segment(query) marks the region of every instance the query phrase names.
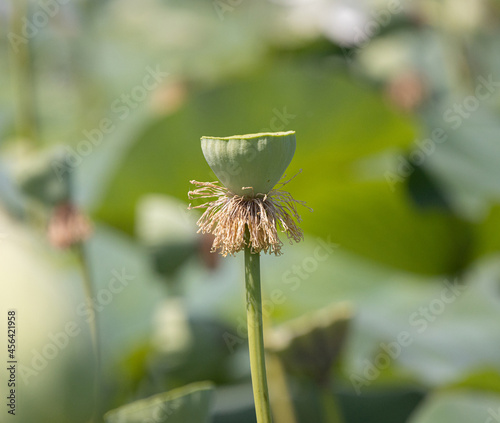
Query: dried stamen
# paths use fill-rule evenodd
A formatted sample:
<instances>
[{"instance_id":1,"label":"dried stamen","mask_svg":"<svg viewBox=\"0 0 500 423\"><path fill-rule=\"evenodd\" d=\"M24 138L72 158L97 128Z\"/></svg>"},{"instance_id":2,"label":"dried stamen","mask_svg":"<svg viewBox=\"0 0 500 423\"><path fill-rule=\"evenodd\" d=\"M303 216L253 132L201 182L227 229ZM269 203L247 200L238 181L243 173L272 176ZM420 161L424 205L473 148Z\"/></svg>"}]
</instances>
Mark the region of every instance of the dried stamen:
<instances>
[{"instance_id":1,"label":"dried stamen","mask_svg":"<svg viewBox=\"0 0 500 423\"><path fill-rule=\"evenodd\" d=\"M237 195L215 182L207 182L189 181L194 185L200 187L188 193L190 199L205 199L214 198L216 199L197 206L189 206L190 209L199 208L205 208L205 211L197 223L200 228L198 232L214 234L215 238L212 247L211 252L219 250L223 256L233 255L244 248L247 242L245 238L245 230L248 226L249 236L249 244L255 254L262 251L280 255L282 243L278 236L278 228L286 234L290 241L298 242L303 239L303 231L296 225L302 220L296 209L296 203L307 207L304 202L295 200L290 193L276 188L267 194L261 194L251 197ZM280 185L285 185L288 181Z\"/></svg>"}]
</instances>

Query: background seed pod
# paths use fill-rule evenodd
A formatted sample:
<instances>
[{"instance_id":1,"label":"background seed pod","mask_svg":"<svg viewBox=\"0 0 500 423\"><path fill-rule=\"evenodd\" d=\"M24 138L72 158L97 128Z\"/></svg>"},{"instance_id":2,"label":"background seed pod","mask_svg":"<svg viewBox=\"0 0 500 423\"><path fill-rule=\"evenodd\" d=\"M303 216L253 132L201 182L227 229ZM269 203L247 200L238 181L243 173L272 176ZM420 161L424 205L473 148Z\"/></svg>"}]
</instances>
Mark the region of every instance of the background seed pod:
<instances>
[{"instance_id":1,"label":"background seed pod","mask_svg":"<svg viewBox=\"0 0 500 423\"><path fill-rule=\"evenodd\" d=\"M311 380L321 386L325 386L329 383L333 366L339 359L347 339L350 325L354 314L351 304L347 302L333 304L325 308L290 321L272 330L266 340L268 351L278 355L289 373Z\"/></svg>"}]
</instances>

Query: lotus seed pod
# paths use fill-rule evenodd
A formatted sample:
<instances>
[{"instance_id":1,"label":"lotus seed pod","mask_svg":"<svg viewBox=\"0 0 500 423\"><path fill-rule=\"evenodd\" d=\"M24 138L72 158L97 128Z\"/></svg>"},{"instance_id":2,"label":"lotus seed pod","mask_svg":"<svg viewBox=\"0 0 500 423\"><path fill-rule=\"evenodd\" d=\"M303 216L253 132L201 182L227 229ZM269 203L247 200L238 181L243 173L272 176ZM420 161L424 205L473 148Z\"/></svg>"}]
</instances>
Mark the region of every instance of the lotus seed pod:
<instances>
[{"instance_id":1,"label":"lotus seed pod","mask_svg":"<svg viewBox=\"0 0 500 423\"><path fill-rule=\"evenodd\" d=\"M226 137L201 137L201 143L202 151L207 162L222 184L233 193L242 196L253 197L259 194L268 194L280 180L293 157L296 146L295 131L287 132L263 133Z\"/></svg>"}]
</instances>

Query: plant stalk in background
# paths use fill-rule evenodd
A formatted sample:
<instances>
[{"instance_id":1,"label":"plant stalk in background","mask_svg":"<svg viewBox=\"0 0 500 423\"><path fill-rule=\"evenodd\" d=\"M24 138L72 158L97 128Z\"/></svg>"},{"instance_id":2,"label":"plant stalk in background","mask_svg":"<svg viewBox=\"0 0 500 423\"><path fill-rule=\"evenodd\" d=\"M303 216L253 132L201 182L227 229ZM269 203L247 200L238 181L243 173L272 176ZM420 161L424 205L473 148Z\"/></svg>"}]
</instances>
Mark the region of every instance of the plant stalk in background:
<instances>
[{"instance_id":1,"label":"plant stalk in background","mask_svg":"<svg viewBox=\"0 0 500 423\"><path fill-rule=\"evenodd\" d=\"M100 411L101 379L101 355L97 320L94 314L94 318L89 323L89 327L95 364L93 381L94 381L93 391L94 401L94 406L89 423L96 423L100 420L96 416L101 414ZM90 310L93 306L93 286L91 277L89 264L85 250L84 244L78 243L74 248L80 264L82 275L86 302Z\"/></svg>"},{"instance_id":2,"label":"plant stalk in background","mask_svg":"<svg viewBox=\"0 0 500 423\"><path fill-rule=\"evenodd\" d=\"M93 310L93 287L90 264L87 256L85 242L91 235L93 230L91 223L79 208L68 198L59 203L53 208L47 231L47 236L50 243L55 247L61 249L71 249L76 256L81 272L84 292L86 304L89 310ZM98 327L97 318L94 313L93 318L88 321L94 359L94 384L93 388L94 406L89 423L94 423L98 421L97 417L100 413L101 379L101 356Z\"/></svg>"},{"instance_id":3,"label":"plant stalk in background","mask_svg":"<svg viewBox=\"0 0 500 423\"><path fill-rule=\"evenodd\" d=\"M14 37L9 38L11 42L10 49L10 58L13 82L12 85L16 88L17 106L17 135L19 139L24 139L31 143L36 144L38 140L37 131L38 133L36 114L36 102L34 99L35 92L33 72L30 53L30 45L29 40L21 39L23 32L23 19L27 19L28 4L28 0L17 0L12 2L11 33Z\"/></svg>"}]
</instances>

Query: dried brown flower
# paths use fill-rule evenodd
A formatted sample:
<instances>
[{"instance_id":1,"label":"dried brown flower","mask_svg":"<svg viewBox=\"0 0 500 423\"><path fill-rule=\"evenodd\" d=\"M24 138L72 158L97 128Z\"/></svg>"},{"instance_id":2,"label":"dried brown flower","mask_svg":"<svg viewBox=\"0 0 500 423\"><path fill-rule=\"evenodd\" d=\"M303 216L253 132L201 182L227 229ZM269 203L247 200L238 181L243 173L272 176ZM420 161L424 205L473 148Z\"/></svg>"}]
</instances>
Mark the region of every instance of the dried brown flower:
<instances>
[{"instance_id":1,"label":"dried brown flower","mask_svg":"<svg viewBox=\"0 0 500 423\"><path fill-rule=\"evenodd\" d=\"M61 249L66 249L87 239L92 234L92 225L88 219L76 206L69 202L63 202L56 206L53 211L48 227L48 233L49 242L54 246Z\"/></svg>"},{"instance_id":2,"label":"dried brown flower","mask_svg":"<svg viewBox=\"0 0 500 423\"><path fill-rule=\"evenodd\" d=\"M215 238L212 245L212 252L219 251L224 256L233 255L244 248L247 242L252 248L253 252L268 252L280 256L282 243L278 235L278 228L286 234L290 241L298 242L303 239L303 233L297 224L302 220L296 209L296 203L306 207L305 203L294 199L289 192L279 189L273 189L267 194L258 194L254 196L241 196L233 193L217 182L199 182L194 180L190 183L200 187L188 193L189 199L205 199L214 198L216 199L197 206L189 206L190 209L199 208L205 208L205 211L197 223L200 228L198 232L214 234ZM248 230L248 242L245 236L246 227ZM281 184L281 186L285 185L288 181Z\"/></svg>"}]
</instances>

